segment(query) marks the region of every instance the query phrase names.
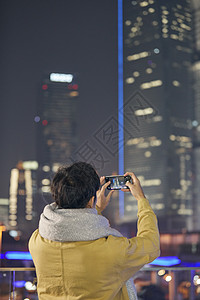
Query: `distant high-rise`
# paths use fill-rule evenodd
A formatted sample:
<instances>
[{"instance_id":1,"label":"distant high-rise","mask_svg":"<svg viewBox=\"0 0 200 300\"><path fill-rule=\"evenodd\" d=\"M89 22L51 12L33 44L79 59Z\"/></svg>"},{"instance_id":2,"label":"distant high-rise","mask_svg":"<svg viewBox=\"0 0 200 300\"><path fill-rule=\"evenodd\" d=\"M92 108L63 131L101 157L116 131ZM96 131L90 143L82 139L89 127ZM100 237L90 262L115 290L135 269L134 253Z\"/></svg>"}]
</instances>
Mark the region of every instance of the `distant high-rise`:
<instances>
[{"instance_id":1,"label":"distant high-rise","mask_svg":"<svg viewBox=\"0 0 200 300\"><path fill-rule=\"evenodd\" d=\"M79 95L79 88L76 75L74 74L50 73L44 79L42 85L42 96L39 106L40 112L36 120L40 121L38 151L38 160L41 165L49 164L50 165L66 163L67 159L72 156L74 150L77 145L77 110Z\"/></svg>"},{"instance_id":2,"label":"distant high-rise","mask_svg":"<svg viewBox=\"0 0 200 300\"><path fill-rule=\"evenodd\" d=\"M190 0L171 0L167 1L161 0L157 1L153 0L124 1L124 106L123 110L124 114L125 141L124 156L125 171L133 170L140 179L146 195L150 200L153 208L160 219L161 231L179 231L185 228L189 230L193 229L192 219L194 206L193 202L192 181L192 157L193 137L192 133L193 127L193 102L191 70L193 51L192 18ZM137 206L130 196L125 195L124 216L123 221L132 221L136 216Z\"/></svg>"},{"instance_id":3,"label":"distant high-rise","mask_svg":"<svg viewBox=\"0 0 200 300\"><path fill-rule=\"evenodd\" d=\"M36 196L37 192L36 174L38 167L38 163L35 161L20 161L15 168L11 170L9 190L9 221L8 226L9 230L14 229L21 232L20 233L24 239L28 238L33 230L36 229L38 220Z\"/></svg>"},{"instance_id":4,"label":"distant high-rise","mask_svg":"<svg viewBox=\"0 0 200 300\"><path fill-rule=\"evenodd\" d=\"M41 212L45 204L53 201L50 194L50 183L53 175L57 170L60 165L70 163L74 160L72 158L78 143L77 117L77 113L79 97L79 87L76 74L62 73L57 73L50 73L44 77L41 87L41 94L40 101L38 105L38 116L35 117L35 122L38 123L37 156L39 164L38 177L37 175L38 187L38 192L41 197L38 206L38 212Z\"/></svg>"},{"instance_id":5,"label":"distant high-rise","mask_svg":"<svg viewBox=\"0 0 200 300\"><path fill-rule=\"evenodd\" d=\"M194 50L195 50L193 63L192 70L194 78L194 119L193 123L194 127L194 175L195 173L194 180L194 229L200 231L200 217L199 219L200 211L200 0L192 0L193 10L194 37Z\"/></svg>"}]
</instances>

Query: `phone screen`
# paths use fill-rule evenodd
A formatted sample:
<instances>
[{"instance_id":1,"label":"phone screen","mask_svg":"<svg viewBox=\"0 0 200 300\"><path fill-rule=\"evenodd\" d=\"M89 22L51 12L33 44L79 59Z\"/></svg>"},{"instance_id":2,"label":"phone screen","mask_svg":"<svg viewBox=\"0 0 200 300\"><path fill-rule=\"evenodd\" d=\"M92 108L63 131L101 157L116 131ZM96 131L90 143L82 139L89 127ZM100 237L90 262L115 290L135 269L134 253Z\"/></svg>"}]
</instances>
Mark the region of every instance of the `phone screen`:
<instances>
[{"instance_id":1,"label":"phone screen","mask_svg":"<svg viewBox=\"0 0 200 300\"><path fill-rule=\"evenodd\" d=\"M117 175L115 176L106 176L105 179L106 182L111 181L111 183L107 188L107 189L114 190L124 189L128 189L129 188L125 185L126 181L130 181L131 177L130 179L127 175L126 177Z\"/></svg>"}]
</instances>

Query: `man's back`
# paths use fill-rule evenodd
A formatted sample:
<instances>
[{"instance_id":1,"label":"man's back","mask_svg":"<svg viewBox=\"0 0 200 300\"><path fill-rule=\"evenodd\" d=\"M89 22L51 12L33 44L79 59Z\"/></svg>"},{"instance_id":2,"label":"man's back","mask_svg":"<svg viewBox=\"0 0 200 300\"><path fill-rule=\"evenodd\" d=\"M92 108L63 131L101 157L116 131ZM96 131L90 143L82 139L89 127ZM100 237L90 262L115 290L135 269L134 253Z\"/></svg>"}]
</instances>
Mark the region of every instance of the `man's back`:
<instances>
[{"instance_id":1,"label":"man's back","mask_svg":"<svg viewBox=\"0 0 200 300\"><path fill-rule=\"evenodd\" d=\"M133 173L128 172L123 175L132 177L132 182L126 182L125 192L129 190L138 203L138 228L136 237L129 239L122 237L119 232L111 228L108 220L100 214L107 206L113 191L105 195L105 190L111 182L105 183L105 177L100 178L91 165L83 162L77 162L68 167L61 167L54 176L51 186L51 193L55 202L46 206L40 218L39 229L34 232L30 238L29 247L36 269L38 283L37 287L39 300L125 300L137 298L133 283L130 279L142 266L154 260L159 254L159 234L157 224L157 219L148 201L145 197L138 179Z\"/></svg>"},{"instance_id":2,"label":"man's back","mask_svg":"<svg viewBox=\"0 0 200 300\"><path fill-rule=\"evenodd\" d=\"M90 300L100 299L109 300L114 299L129 300L125 283L131 277L144 265L155 259L159 254L159 241L157 227L157 220L147 200L145 198L143 204L139 210L138 233L137 237L129 239L122 237L118 237L110 236L91 241L69 242L56 242L45 239L41 237L38 230L34 232L29 242L29 248L35 263L38 281L38 289L39 299L42 300L60 299L65 300L85 299ZM145 218L142 223L139 221Z\"/></svg>"}]
</instances>

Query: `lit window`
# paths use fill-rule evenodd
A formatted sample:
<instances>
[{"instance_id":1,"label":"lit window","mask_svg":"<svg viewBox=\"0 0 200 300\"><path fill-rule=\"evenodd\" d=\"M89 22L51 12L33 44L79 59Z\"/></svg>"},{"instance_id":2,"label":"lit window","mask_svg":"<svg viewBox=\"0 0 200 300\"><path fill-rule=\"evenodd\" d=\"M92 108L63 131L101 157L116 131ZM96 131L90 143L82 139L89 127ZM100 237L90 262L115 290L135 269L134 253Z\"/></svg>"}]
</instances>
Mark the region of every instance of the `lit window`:
<instances>
[{"instance_id":1,"label":"lit window","mask_svg":"<svg viewBox=\"0 0 200 300\"><path fill-rule=\"evenodd\" d=\"M145 187L150 186L157 186L161 185L161 180L159 179L151 179L147 180L140 180L141 182L142 187L143 186L147 186Z\"/></svg>"},{"instance_id":2,"label":"lit window","mask_svg":"<svg viewBox=\"0 0 200 300\"><path fill-rule=\"evenodd\" d=\"M57 172L58 168L62 165L58 163L54 163L52 167L52 171L55 172Z\"/></svg>"},{"instance_id":3,"label":"lit window","mask_svg":"<svg viewBox=\"0 0 200 300\"><path fill-rule=\"evenodd\" d=\"M156 116L151 119L155 122L159 122L163 120L162 116Z\"/></svg>"},{"instance_id":4,"label":"lit window","mask_svg":"<svg viewBox=\"0 0 200 300\"><path fill-rule=\"evenodd\" d=\"M152 154L151 151L147 151L144 153L145 157L149 158L150 157L151 157Z\"/></svg>"},{"instance_id":5,"label":"lit window","mask_svg":"<svg viewBox=\"0 0 200 300\"><path fill-rule=\"evenodd\" d=\"M142 21L142 17L138 17L135 19L139 22Z\"/></svg>"},{"instance_id":6,"label":"lit window","mask_svg":"<svg viewBox=\"0 0 200 300\"><path fill-rule=\"evenodd\" d=\"M176 136L174 135L170 135L170 137L169 137L171 141L175 141L176 140Z\"/></svg>"},{"instance_id":7,"label":"lit window","mask_svg":"<svg viewBox=\"0 0 200 300\"><path fill-rule=\"evenodd\" d=\"M135 27L132 27L131 30L133 33L137 32L139 30Z\"/></svg>"},{"instance_id":8,"label":"lit window","mask_svg":"<svg viewBox=\"0 0 200 300\"><path fill-rule=\"evenodd\" d=\"M154 71L150 68L147 68L146 71L147 74L150 74Z\"/></svg>"},{"instance_id":9,"label":"lit window","mask_svg":"<svg viewBox=\"0 0 200 300\"><path fill-rule=\"evenodd\" d=\"M135 36L135 35L132 31L129 35L130 38L134 38Z\"/></svg>"},{"instance_id":10,"label":"lit window","mask_svg":"<svg viewBox=\"0 0 200 300\"><path fill-rule=\"evenodd\" d=\"M155 209L160 210L165 208L163 207L165 207L163 203L158 203L155 205Z\"/></svg>"},{"instance_id":11,"label":"lit window","mask_svg":"<svg viewBox=\"0 0 200 300\"><path fill-rule=\"evenodd\" d=\"M173 20L172 23L173 25L177 25L178 24L177 21Z\"/></svg>"},{"instance_id":12,"label":"lit window","mask_svg":"<svg viewBox=\"0 0 200 300\"><path fill-rule=\"evenodd\" d=\"M162 31L164 33L168 33L168 29L167 28L163 28Z\"/></svg>"},{"instance_id":13,"label":"lit window","mask_svg":"<svg viewBox=\"0 0 200 300\"><path fill-rule=\"evenodd\" d=\"M50 180L45 178L45 179L42 180L42 184L45 185L50 185Z\"/></svg>"},{"instance_id":14,"label":"lit window","mask_svg":"<svg viewBox=\"0 0 200 300\"><path fill-rule=\"evenodd\" d=\"M141 74L137 71L133 72L133 74L134 77L139 77L140 75Z\"/></svg>"},{"instance_id":15,"label":"lit window","mask_svg":"<svg viewBox=\"0 0 200 300\"><path fill-rule=\"evenodd\" d=\"M149 148L149 143L147 142L143 142L145 143L140 143L136 146L139 148L143 148L141 149L145 148Z\"/></svg>"},{"instance_id":16,"label":"lit window","mask_svg":"<svg viewBox=\"0 0 200 300\"><path fill-rule=\"evenodd\" d=\"M126 79L126 83L129 84L130 84L134 83L135 79L132 77L130 77Z\"/></svg>"},{"instance_id":17,"label":"lit window","mask_svg":"<svg viewBox=\"0 0 200 300\"><path fill-rule=\"evenodd\" d=\"M147 10L151 13L154 13L155 11L155 9L154 8L150 8Z\"/></svg>"},{"instance_id":18,"label":"lit window","mask_svg":"<svg viewBox=\"0 0 200 300\"><path fill-rule=\"evenodd\" d=\"M177 20L179 23L183 23L183 20L179 18L177 18Z\"/></svg>"},{"instance_id":19,"label":"lit window","mask_svg":"<svg viewBox=\"0 0 200 300\"><path fill-rule=\"evenodd\" d=\"M183 23L180 24L181 28L185 29L189 31L191 31L192 28L189 26Z\"/></svg>"},{"instance_id":20,"label":"lit window","mask_svg":"<svg viewBox=\"0 0 200 300\"><path fill-rule=\"evenodd\" d=\"M170 36L167 34L163 34L163 36L162 34L163 38L168 38Z\"/></svg>"},{"instance_id":21,"label":"lit window","mask_svg":"<svg viewBox=\"0 0 200 300\"><path fill-rule=\"evenodd\" d=\"M139 143L144 142L144 138L131 138L133 139L129 139L127 142L127 145L130 145L128 146L133 145L137 145Z\"/></svg>"},{"instance_id":22,"label":"lit window","mask_svg":"<svg viewBox=\"0 0 200 300\"><path fill-rule=\"evenodd\" d=\"M131 25L131 21L130 20L126 20L125 23L126 26L130 26Z\"/></svg>"},{"instance_id":23,"label":"lit window","mask_svg":"<svg viewBox=\"0 0 200 300\"><path fill-rule=\"evenodd\" d=\"M150 141L150 146L155 147L157 147L161 145L162 143L162 141L160 140L152 140L154 141Z\"/></svg>"},{"instance_id":24,"label":"lit window","mask_svg":"<svg viewBox=\"0 0 200 300\"><path fill-rule=\"evenodd\" d=\"M162 21L163 24L167 24L168 22L169 21L165 18L163 18Z\"/></svg>"},{"instance_id":25,"label":"lit window","mask_svg":"<svg viewBox=\"0 0 200 300\"><path fill-rule=\"evenodd\" d=\"M148 55L149 57L149 53L146 51L136 54L131 55L127 57L128 62L129 61L136 60L147 57Z\"/></svg>"},{"instance_id":26,"label":"lit window","mask_svg":"<svg viewBox=\"0 0 200 300\"><path fill-rule=\"evenodd\" d=\"M50 187L48 186L43 186L42 188L42 192L46 193L50 193Z\"/></svg>"},{"instance_id":27,"label":"lit window","mask_svg":"<svg viewBox=\"0 0 200 300\"><path fill-rule=\"evenodd\" d=\"M149 5L150 4L146 1L144 1L140 3L141 8L142 7L145 7Z\"/></svg>"},{"instance_id":28,"label":"lit window","mask_svg":"<svg viewBox=\"0 0 200 300\"><path fill-rule=\"evenodd\" d=\"M176 80L175 79L172 83L175 87L179 87L180 86L180 82Z\"/></svg>"},{"instance_id":29,"label":"lit window","mask_svg":"<svg viewBox=\"0 0 200 300\"><path fill-rule=\"evenodd\" d=\"M148 15L148 12L147 11L143 11L143 15Z\"/></svg>"},{"instance_id":30,"label":"lit window","mask_svg":"<svg viewBox=\"0 0 200 300\"><path fill-rule=\"evenodd\" d=\"M153 26L157 26L158 24L158 22L157 21L153 21L152 24Z\"/></svg>"},{"instance_id":31,"label":"lit window","mask_svg":"<svg viewBox=\"0 0 200 300\"><path fill-rule=\"evenodd\" d=\"M37 170L38 168L38 162L36 161L24 161L23 163L23 167L24 169L28 169Z\"/></svg>"},{"instance_id":32,"label":"lit window","mask_svg":"<svg viewBox=\"0 0 200 300\"><path fill-rule=\"evenodd\" d=\"M49 172L50 171L50 167L48 165L44 165L42 169L44 172Z\"/></svg>"},{"instance_id":33,"label":"lit window","mask_svg":"<svg viewBox=\"0 0 200 300\"><path fill-rule=\"evenodd\" d=\"M147 108L137 110L134 112L136 116L140 116L149 115L153 113L154 111L151 107L147 107Z\"/></svg>"},{"instance_id":34,"label":"lit window","mask_svg":"<svg viewBox=\"0 0 200 300\"><path fill-rule=\"evenodd\" d=\"M11 215L10 214L9 219L14 220L18 219L17 218L17 216L15 215Z\"/></svg>"},{"instance_id":35,"label":"lit window","mask_svg":"<svg viewBox=\"0 0 200 300\"><path fill-rule=\"evenodd\" d=\"M158 87L162 85L164 83L160 80L156 80L148 82L141 84L140 88L141 86L141 89L147 89L155 87Z\"/></svg>"},{"instance_id":36,"label":"lit window","mask_svg":"<svg viewBox=\"0 0 200 300\"><path fill-rule=\"evenodd\" d=\"M165 15L168 15L170 13L166 10L164 10L161 12Z\"/></svg>"},{"instance_id":37,"label":"lit window","mask_svg":"<svg viewBox=\"0 0 200 300\"><path fill-rule=\"evenodd\" d=\"M191 209L182 208L180 209L176 212L180 215L193 215L193 210Z\"/></svg>"},{"instance_id":38,"label":"lit window","mask_svg":"<svg viewBox=\"0 0 200 300\"><path fill-rule=\"evenodd\" d=\"M12 226L16 226L17 224L17 222L15 221L11 221L8 223Z\"/></svg>"},{"instance_id":39,"label":"lit window","mask_svg":"<svg viewBox=\"0 0 200 300\"><path fill-rule=\"evenodd\" d=\"M175 39L175 40L179 39L178 35L174 34L171 34L170 37L171 39Z\"/></svg>"}]
</instances>

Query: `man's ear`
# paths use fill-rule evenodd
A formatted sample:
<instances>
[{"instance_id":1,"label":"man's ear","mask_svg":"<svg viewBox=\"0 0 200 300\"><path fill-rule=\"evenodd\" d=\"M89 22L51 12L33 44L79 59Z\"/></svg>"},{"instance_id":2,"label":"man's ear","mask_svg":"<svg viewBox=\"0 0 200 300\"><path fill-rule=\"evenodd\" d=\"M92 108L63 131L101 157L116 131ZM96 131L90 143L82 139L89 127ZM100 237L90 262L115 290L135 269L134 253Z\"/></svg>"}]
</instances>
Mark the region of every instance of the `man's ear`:
<instances>
[{"instance_id":1,"label":"man's ear","mask_svg":"<svg viewBox=\"0 0 200 300\"><path fill-rule=\"evenodd\" d=\"M95 204L94 202L95 198L94 196L92 197L91 198L88 203L86 207L87 208L94 208Z\"/></svg>"}]
</instances>

